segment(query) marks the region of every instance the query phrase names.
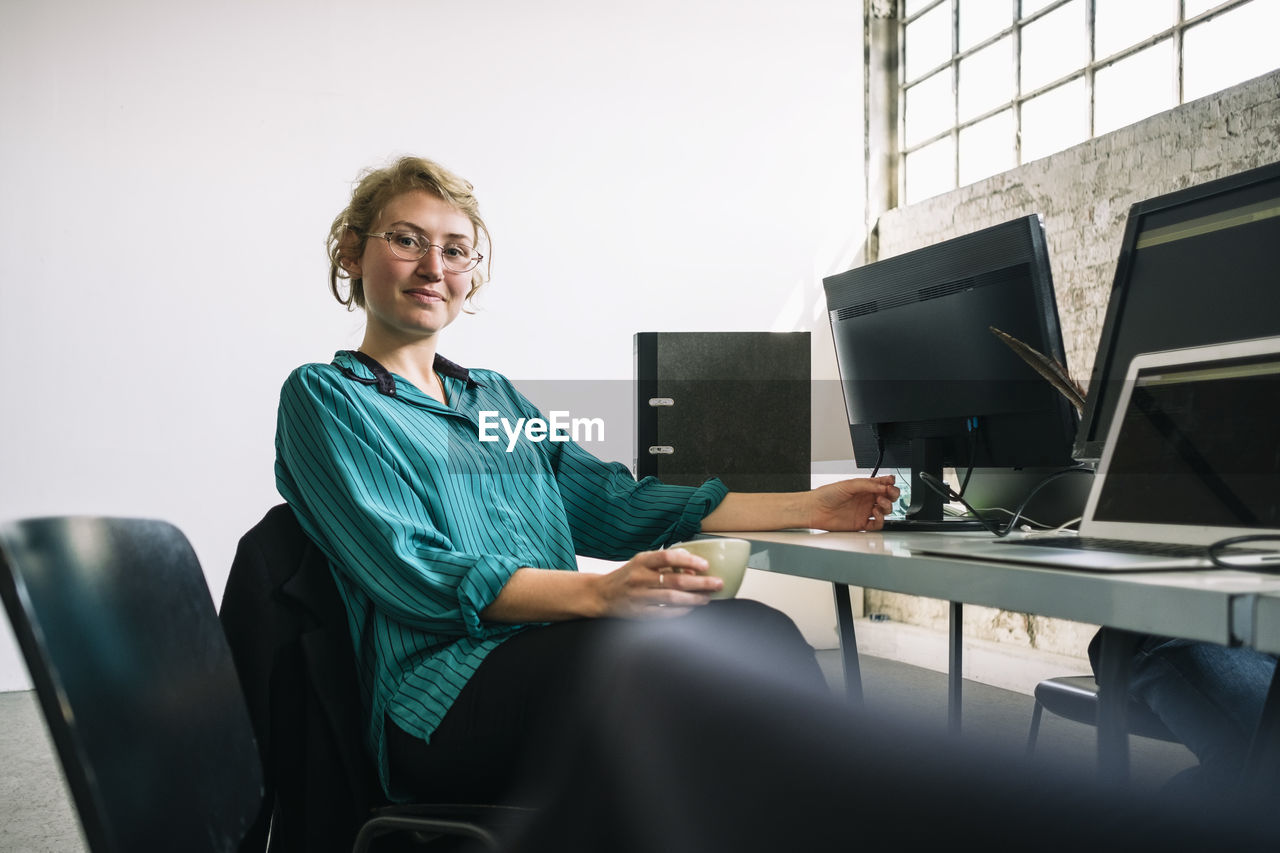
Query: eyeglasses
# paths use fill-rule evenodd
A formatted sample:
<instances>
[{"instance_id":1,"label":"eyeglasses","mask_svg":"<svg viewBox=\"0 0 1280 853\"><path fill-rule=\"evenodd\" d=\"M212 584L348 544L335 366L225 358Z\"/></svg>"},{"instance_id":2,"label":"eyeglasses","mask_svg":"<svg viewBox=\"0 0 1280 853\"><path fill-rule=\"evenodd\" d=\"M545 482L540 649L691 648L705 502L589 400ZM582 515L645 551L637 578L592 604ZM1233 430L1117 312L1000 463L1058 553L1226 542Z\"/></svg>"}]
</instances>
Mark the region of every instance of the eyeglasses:
<instances>
[{"instance_id":1,"label":"eyeglasses","mask_svg":"<svg viewBox=\"0 0 1280 853\"><path fill-rule=\"evenodd\" d=\"M380 233L367 233L365 237L385 239L393 254L404 260L418 260L424 257L432 247L440 249L442 263L448 270L459 273L472 271L484 257L466 244L448 243L442 245L430 243L425 236L414 232L402 231L389 231Z\"/></svg>"}]
</instances>

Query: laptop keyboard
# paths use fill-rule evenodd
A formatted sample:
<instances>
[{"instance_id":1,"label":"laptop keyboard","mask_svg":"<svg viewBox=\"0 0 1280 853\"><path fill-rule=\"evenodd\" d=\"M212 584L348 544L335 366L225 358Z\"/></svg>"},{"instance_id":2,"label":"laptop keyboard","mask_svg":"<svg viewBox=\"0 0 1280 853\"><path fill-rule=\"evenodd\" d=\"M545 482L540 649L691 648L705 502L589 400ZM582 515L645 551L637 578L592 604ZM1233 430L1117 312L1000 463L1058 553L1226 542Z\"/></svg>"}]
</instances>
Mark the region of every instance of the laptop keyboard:
<instances>
[{"instance_id":1,"label":"laptop keyboard","mask_svg":"<svg viewBox=\"0 0 1280 853\"><path fill-rule=\"evenodd\" d=\"M1076 550L1117 552L1174 557L1207 557L1207 550L1203 546L1195 545L1118 540L1084 537L1047 537L1043 538L1021 540L1019 544L1027 544Z\"/></svg>"}]
</instances>

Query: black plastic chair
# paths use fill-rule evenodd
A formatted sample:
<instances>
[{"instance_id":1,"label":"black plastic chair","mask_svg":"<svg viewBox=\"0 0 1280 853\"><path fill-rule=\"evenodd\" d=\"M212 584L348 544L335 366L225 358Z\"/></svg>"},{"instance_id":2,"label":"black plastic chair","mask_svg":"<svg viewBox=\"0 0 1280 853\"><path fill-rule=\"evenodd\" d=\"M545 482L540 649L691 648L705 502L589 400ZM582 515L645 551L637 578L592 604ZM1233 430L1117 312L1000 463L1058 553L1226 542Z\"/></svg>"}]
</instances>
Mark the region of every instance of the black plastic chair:
<instances>
[{"instance_id":1,"label":"black plastic chair","mask_svg":"<svg viewBox=\"0 0 1280 853\"><path fill-rule=\"evenodd\" d=\"M253 733L232 662L203 573L187 540L174 526L158 521L91 518L44 518L13 523L0 527L0 592L25 659L89 847L93 853L151 851L235 851L261 804L262 778Z\"/></svg>"},{"instance_id":2,"label":"black plastic chair","mask_svg":"<svg viewBox=\"0 0 1280 853\"><path fill-rule=\"evenodd\" d=\"M132 853L139 851L226 852L255 850L253 831L265 812L263 767L241 684L203 573L188 541L176 527L161 521L117 518L67 517L25 520L0 526L0 593L25 658L91 852ZM495 835L478 821L487 811L409 805L375 809L360 816L354 850L364 851L392 832L397 849L435 839L461 840L498 850ZM271 849L310 850L301 843L277 847Z\"/></svg>"},{"instance_id":3,"label":"black plastic chair","mask_svg":"<svg viewBox=\"0 0 1280 853\"><path fill-rule=\"evenodd\" d=\"M1098 686L1093 676L1064 676L1045 679L1038 683L1034 691L1035 703L1027 744L1028 756L1034 752L1043 710L1080 723L1096 726L1098 710ZM1141 702L1130 699L1127 708L1128 733L1135 735L1175 743L1181 743L1151 709Z\"/></svg>"}]
</instances>

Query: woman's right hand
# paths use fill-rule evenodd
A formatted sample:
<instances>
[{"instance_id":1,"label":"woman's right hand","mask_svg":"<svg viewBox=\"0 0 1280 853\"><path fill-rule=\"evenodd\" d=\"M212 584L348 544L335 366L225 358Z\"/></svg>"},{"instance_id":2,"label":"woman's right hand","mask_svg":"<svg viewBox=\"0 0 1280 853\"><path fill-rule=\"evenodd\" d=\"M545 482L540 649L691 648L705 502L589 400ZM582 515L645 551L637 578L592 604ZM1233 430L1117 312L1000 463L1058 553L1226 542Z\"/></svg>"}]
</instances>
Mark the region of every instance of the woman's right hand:
<instances>
[{"instance_id":1,"label":"woman's right hand","mask_svg":"<svg viewBox=\"0 0 1280 853\"><path fill-rule=\"evenodd\" d=\"M682 615L694 608L708 603L710 594L723 588L723 580L706 574L708 566L706 560L679 549L642 552L615 570L599 576L599 593L602 605L602 616L629 619L668 618Z\"/></svg>"}]
</instances>

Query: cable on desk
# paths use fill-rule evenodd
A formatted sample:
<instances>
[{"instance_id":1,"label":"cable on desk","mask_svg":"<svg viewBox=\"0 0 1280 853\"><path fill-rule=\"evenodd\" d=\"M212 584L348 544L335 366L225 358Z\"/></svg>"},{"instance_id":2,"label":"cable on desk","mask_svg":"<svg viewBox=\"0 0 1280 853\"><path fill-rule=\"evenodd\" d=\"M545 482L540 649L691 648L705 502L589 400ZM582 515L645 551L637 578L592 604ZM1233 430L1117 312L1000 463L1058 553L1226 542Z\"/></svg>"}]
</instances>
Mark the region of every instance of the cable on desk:
<instances>
[{"instance_id":1,"label":"cable on desk","mask_svg":"<svg viewBox=\"0 0 1280 853\"><path fill-rule=\"evenodd\" d=\"M1251 571L1270 572L1280 572L1280 565L1270 566L1262 566L1252 563L1231 562L1228 555L1230 548L1243 544L1257 542L1280 542L1280 535L1274 534L1252 534L1226 538L1215 542L1208 546L1207 553L1210 560L1215 566L1222 568L1239 568ZM1255 556L1260 553L1260 549L1247 549L1239 553ZM1271 548L1270 552L1277 552L1277 548Z\"/></svg>"},{"instance_id":2,"label":"cable on desk","mask_svg":"<svg viewBox=\"0 0 1280 853\"><path fill-rule=\"evenodd\" d=\"M883 438L879 435L879 431L875 429L878 451L877 460L870 477L874 479L877 475L883 462L885 451L885 443Z\"/></svg>"},{"instance_id":3,"label":"cable on desk","mask_svg":"<svg viewBox=\"0 0 1280 853\"><path fill-rule=\"evenodd\" d=\"M979 421L977 417L971 417L966 419L966 426L969 436L969 465L961 484L958 495L963 496L967 490L968 484L976 464L976 444Z\"/></svg>"},{"instance_id":4,"label":"cable on desk","mask_svg":"<svg viewBox=\"0 0 1280 853\"><path fill-rule=\"evenodd\" d=\"M989 531L997 537L1004 537L1015 529L1031 499L1047 484L1066 475L1078 472L1092 474L1094 469L1086 466L1078 466L1057 471L1045 477L1028 493L1003 529L989 522L960 495L944 482L931 474L924 472L919 474L921 482L948 500L958 501Z\"/></svg>"},{"instance_id":5,"label":"cable on desk","mask_svg":"<svg viewBox=\"0 0 1280 853\"><path fill-rule=\"evenodd\" d=\"M1021 521L1039 528L1041 532L1049 532L1053 528L1052 532L1057 533L1062 531L1065 526L1079 521L1079 518L1068 521L1065 525L1054 528L1054 525L1033 518L1023 513ZM983 507L982 512L989 514L1000 513L1007 517L1015 516L1016 510L1001 506ZM967 514L960 512L956 513L961 517L968 518Z\"/></svg>"}]
</instances>

